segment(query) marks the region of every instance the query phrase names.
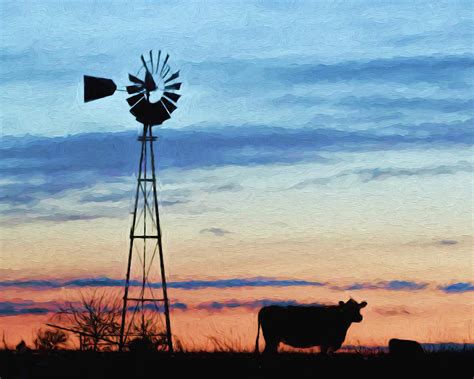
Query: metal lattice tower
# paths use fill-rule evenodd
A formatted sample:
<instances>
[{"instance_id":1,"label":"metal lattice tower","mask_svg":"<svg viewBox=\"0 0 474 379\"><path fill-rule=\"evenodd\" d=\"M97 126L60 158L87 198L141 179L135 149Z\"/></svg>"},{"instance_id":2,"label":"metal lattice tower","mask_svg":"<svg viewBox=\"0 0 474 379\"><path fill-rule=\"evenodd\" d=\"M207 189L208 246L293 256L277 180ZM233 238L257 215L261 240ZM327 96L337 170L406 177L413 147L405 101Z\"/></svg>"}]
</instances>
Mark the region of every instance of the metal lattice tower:
<instances>
[{"instance_id":1,"label":"metal lattice tower","mask_svg":"<svg viewBox=\"0 0 474 379\"><path fill-rule=\"evenodd\" d=\"M169 351L173 350L169 308L163 252L156 178L154 143L157 138L153 136L151 126L144 125L142 134L139 138L141 148L132 224L130 231L130 242L126 278L123 301L122 321L120 332L120 346L123 347L138 312L143 317L148 304L156 306L156 303L162 303L164 308L166 331L166 340ZM139 259L141 274L141 282L139 288L139 295L130 296L130 280L134 254ZM156 299L153 284L149 280L150 274L158 254L161 282L162 297ZM133 304L132 316L127 320L128 307Z\"/></svg>"}]
</instances>

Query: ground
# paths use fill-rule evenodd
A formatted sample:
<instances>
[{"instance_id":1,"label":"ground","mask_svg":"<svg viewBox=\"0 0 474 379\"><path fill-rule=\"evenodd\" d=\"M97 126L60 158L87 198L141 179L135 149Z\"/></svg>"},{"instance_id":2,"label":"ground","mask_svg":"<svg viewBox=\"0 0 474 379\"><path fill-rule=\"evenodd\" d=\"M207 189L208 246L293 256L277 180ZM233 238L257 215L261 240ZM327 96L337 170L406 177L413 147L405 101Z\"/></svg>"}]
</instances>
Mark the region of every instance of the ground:
<instances>
[{"instance_id":1,"label":"ground","mask_svg":"<svg viewBox=\"0 0 474 379\"><path fill-rule=\"evenodd\" d=\"M344 377L361 378L373 377L380 378L391 377L404 378L409 377L432 378L474 378L474 352L444 352L427 354L420 359L396 359L386 354L347 354L341 353L326 357L317 354L285 353L270 357L248 353L178 353L171 355L161 353L131 354L133 353L61 351L51 353L31 352L20 354L10 351L0 351L0 379L31 378L160 378L164 377L221 378L334 378Z\"/></svg>"}]
</instances>

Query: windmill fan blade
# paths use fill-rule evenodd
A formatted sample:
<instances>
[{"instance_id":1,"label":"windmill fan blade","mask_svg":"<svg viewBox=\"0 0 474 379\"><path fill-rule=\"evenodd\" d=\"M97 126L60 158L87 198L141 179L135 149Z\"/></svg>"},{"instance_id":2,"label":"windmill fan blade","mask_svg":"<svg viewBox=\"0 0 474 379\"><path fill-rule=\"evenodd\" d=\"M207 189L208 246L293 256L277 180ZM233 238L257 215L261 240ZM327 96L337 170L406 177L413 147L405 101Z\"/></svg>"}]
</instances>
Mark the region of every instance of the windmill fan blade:
<instances>
[{"instance_id":1,"label":"windmill fan blade","mask_svg":"<svg viewBox=\"0 0 474 379\"><path fill-rule=\"evenodd\" d=\"M138 94L136 95L135 95L126 99L129 105L132 106L136 105L136 103L142 99L144 99L144 95L142 94Z\"/></svg>"},{"instance_id":2,"label":"windmill fan blade","mask_svg":"<svg viewBox=\"0 0 474 379\"><path fill-rule=\"evenodd\" d=\"M170 114L175 110L178 108L171 102L164 97L163 96L161 100Z\"/></svg>"},{"instance_id":3,"label":"windmill fan blade","mask_svg":"<svg viewBox=\"0 0 474 379\"><path fill-rule=\"evenodd\" d=\"M136 118L140 122L144 124L151 125L157 125L162 124L166 120L170 118L169 114L162 102L160 101L156 103L150 103L147 101L139 101L135 106L130 109L130 111Z\"/></svg>"},{"instance_id":4,"label":"windmill fan blade","mask_svg":"<svg viewBox=\"0 0 474 379\"><path fill-rule=\"evenodd\" d=\"M161 76L163 78L165 78L170 71L172 69L168 66L167 66L164 72Z\"/></svg>"},{"instance_id":5,"label":"windmill fan blade","mask_svg":"<svg viewBox=\"0 0 474 379\"><path fill-rule=\"evenodd\" d=\"M178 71L172 75L167 79L163 82L166 83L167 83L179 77L179 72L181 71Z\"/></svg>"},{"instance_id":6,"label":"windmill fan blade","mask_svg":"<svg viewBox=\"0 0 474 379\"><path fill-rule=\"evenodd\" d=\"M143 81L135 76L131 74L129 74L129 79L130 81L135 83L138 84L144 85L145 84L144 81Z\"/></svg>"},{"instance_id":7,"label":"windmill fan blade","mask_svg":"<svg viewBox=\"0 0 474 379\"><path fill-rule=\"evenodd\" d=\"M160 65L161 51L160 49L158 53L157 64L155 74L157 73Z\"/></svg>"},{"instance_id":8,"label":"windmill fan blade","mask_svg":"<svg viewBox=\"0 0 474 379\"><path fill-rule=\"evenodd\" d=\"M87 102L113 95L117 88L116 84L111 79L101 78L90 76L84 75L84 102Z\"/></svg>"},{"instance_id":9,"label":"windmill fan blade","mask_svg":"<svg viewBox=\"0 0 474 379\"><path fill-rule=\"evenodd\" d=\"M169 99L176 103L181 96L177 94L169 92L164 92L163 95L164 96Z\"/></svg>"},{"instance_id":10,"label":"windmill fan blade","mask_svg":"<svg viewBox=\"0 0 474 379\"><path fill-rule=\"evenodd\" d=\"M149 51L149 52L151 67L151 71L152 73L154 69L153 60L152 50Z\"/></svg>"},{"instance_id":11,"label":"windmill fan blade","mask_svg":"<svg viewBox=\"0 0 474 379\"><path fill-rule=\"evenodd\" d=\"M181 86L182 83L176 83L171 85L165 86L165 90L179 90Z\"/></svg>"},{"instance_id":12,"label":"windmill fan blade","mask_svg":"<svg viewBox=\"0 0 474 379\"><path fill-rule=\"evenodd\" d=\"M151 106L151 111L153 112L153 116L150 121L151 121L150 124L155 125L161 124L161 123L170 118L170 115L166 108L160 100L159 102L150 104Z\"/></svg>"},{"instance_id":13,"label":"windmill fan blade","mask_svg":"<svg viewBox=\"0 0 474 379\"><path fill-rule=\"evenodd\" d=\"M162 70L161 68L160 76L162 75L166 65L169 58L169 54L168 53L163 63Z\"/></svg>"},{"instance_id":14,"label":"windmill fan blade","mask_svg":"<svg viewBox=\"0 0 474 379\"><path fill-rule=\"evenodd\" d=\"M147 72L149 72L149 70L145 60L143 56L144 55L141 55L141 59L144 66Z\"/></svg>"},{"instance_id":15,"label":"windmill fan blade","mask_svg":"<svg viewBox=\"0 0 474 379\"><path fill-rule=\"evenodd\" d=\"M127 86L126 89L129 94L132 94L140 92L144 90L145 89L141 86L135 85L131 85L133 86Z\"/></svg>"},{"instance_id":16,"label":"windmill fan blade","mask_svg":"<svg viewBox=\"0 0 474 379\"><path fill-rule=\"evenodd\" d=\"M157 87L152 75L149 71L146 72L145 81L145 86L147 91L152 91L156 90Z\"/></svg>"}]
</instances>

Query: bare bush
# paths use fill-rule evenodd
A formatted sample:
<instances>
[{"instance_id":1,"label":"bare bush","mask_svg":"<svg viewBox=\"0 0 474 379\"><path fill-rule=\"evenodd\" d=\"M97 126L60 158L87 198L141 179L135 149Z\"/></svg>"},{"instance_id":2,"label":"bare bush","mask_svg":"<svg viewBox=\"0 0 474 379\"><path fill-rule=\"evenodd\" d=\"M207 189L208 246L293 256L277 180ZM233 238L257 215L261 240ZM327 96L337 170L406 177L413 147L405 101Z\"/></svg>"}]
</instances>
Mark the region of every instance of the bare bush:
<instances>
[{"instance_id":1,"label":"bare bush","mask_svg":"<svg viewBox=\"0 0 474 379\"><path fill-rule=\"evenodd\" d=\"M116 343L117 341L120 326L121 308L121 303L117 298L113 298L102 293L100 294L95 291L87 295L81 295L81 299L79 303L68 303L57 312L56 316L61 322L65 322L67 326L80 334L80 346L81 350L89 350L98 351L104 342Z\"/></svg>"},{"instance_id":2,"label":"bare bush","mask_svg":"<svg viewBox=\"0 0 474 379\"><path fill-rule=\"evenodd\" d=\"M48 330L38 329L36 337L34 341L35 348L38 350L45 350L49 351L56 350L59 348L64 347L64 344L68 341L68 336L61 330L54 330L46 329Z\"/></svg>"}]
</instances>

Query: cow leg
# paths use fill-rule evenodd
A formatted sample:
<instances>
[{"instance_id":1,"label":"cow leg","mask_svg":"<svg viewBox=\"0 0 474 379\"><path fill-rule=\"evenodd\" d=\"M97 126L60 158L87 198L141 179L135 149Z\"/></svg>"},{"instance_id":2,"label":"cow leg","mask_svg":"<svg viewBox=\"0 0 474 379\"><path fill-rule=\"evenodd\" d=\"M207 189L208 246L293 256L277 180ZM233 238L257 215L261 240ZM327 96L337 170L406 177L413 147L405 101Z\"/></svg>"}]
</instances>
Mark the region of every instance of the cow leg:
<instances>
[{"instance_id":1,"label":"cow leg","mask_svg":"<svg viewBox=\"0 0 474 379\"><path fill-rule=\"evenodd\" d=\"M279 341L274 339L271 339L267 340L266 338L266 342L264 352L266 354L276 354L278 350Z\"/></svg>"},{"instance_id":2,"label":"cow leg","mask_svg":"<svg viewBox=\"0 0 474 379\"><path fill-rule=\"evenodd\" d=\"M330 346L331 352L335 352L336 351L342 346L342 342L340 343L334 344Z\"/></svg>"}]
</instances>

